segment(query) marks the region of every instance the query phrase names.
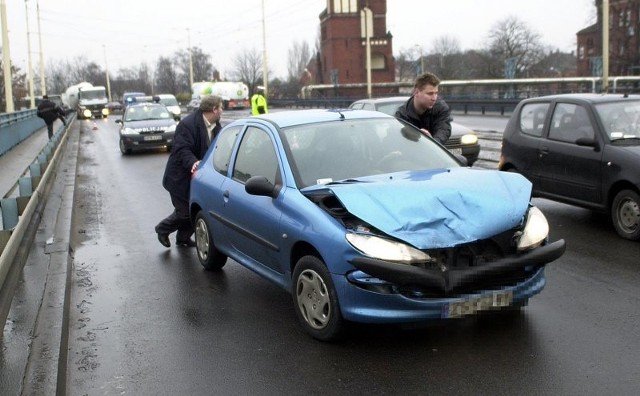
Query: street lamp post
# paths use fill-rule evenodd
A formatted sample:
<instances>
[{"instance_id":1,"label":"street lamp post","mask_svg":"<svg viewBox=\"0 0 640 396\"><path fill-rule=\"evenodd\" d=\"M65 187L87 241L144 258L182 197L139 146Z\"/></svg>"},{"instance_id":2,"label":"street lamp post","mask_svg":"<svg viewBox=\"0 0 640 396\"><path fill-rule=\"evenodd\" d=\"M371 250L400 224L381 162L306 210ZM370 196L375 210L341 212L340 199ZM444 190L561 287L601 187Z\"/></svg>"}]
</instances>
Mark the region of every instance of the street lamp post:
<instances>
[{"instance_id":1,"label":"street lamp post","mask_svg":"<svg viewBox=\"0 0 640 396\"><path fill-rule=\"evenodd\" d=\"M30 108L35 108L35 98L34 87L32 62L31 53L30 39L29 24L29 19L28 15L29 13L27 0L25 0L26 19L27 39L28 61L29 88L30 102Z\"/></svg>"},{"instance_id":2,"label":"street lamp post","mask_svg":"<svg viewBox=\"0 0 640 396\"><path fill-rule=\"evenodd\" d=\"M110 86L110 82L109 71L108 66L106 49L106 45L103 44L103 48L105 61L105 67L106 79L107 89L108 101L111 102L112 100Z\"/></svg>"},{"instance_id":3,"label":"street lamp post","mask_svg":"<svg viewBox=\"0 0 640 396\"><path fill-rule=\"evenodd\" d=\"M6 12L6 5L5 0L0 0L0 20L2 28L3 70L5 93L5 104L6 102L5 111L8 113L15 111L13 96L12 85L11 62L10 55L7 23Z\"/></svg>"},{"instance_id":4,"label":"street lamp post","mask_svg":"<svg viewBox=\"0 0 640 396\"><path fill-rule=\"evenodd\" d=\"M39 57L40 75L41 95L46 95L46 88L45 71L43 55L42 39L41 30L40 18L39 5L39 0L36 1L37 13L38 32L39 48Z\"/></svg>"},{"instance_id":5,"label":"street lamp post","mask_svg":"<svg viewBox=\"0 0 640 396\"><path fill-rule=\"evenodd\" d=\"M187 28L188 37L189 57L189 74L190 88L192 88L194 83L193 74L193 67L192 50L190 38L190 30L191 29Z\"/></svg>"}]
</instances>

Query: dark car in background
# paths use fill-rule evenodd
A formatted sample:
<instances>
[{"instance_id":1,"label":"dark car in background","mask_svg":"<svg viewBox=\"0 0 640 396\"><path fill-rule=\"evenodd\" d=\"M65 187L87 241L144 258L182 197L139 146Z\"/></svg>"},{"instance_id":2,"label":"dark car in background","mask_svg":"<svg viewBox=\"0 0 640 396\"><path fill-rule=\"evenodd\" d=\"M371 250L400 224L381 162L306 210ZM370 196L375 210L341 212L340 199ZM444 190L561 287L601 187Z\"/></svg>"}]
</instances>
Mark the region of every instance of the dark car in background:
<instances>
[{"instance_id":1,"label":"dark car in background","mask_svg":"<svg viewBox=\"0 0 640 396\"><path fill-rule=\"evenodd\" d=\"M451 122L452 131L449 139L445 143L445 147L454 153L459 154L465 157L469 166L473 165L477 161L480 150L480 146L478 142L478 138L474 131L467 127L455 122ZM362 99L352 103L349 107L351 109L359 109L379 111L394 116L399 106L403 105L410 98L407 96L400 96L396 97L392 97L369 99Z\"/></svg>"},{"instance_id":2,"label":"dark car in background","mask_svg":"<svg viewBox=\"0 0 640 396\"><path fill-rule=\"evenodd\" d=\"M509 121L504 132L499 170L521 173L532 182L534 195L610 214L614 228L620 236L632 240L640 240L640 95L606 94L564 94L527 99L520 102Z\"/></svg>"},{"instance_id":3,"label":"dark car in background","mask_svg":"<svg viewBox=\"0 0 640 396\"><path fill-rule=\"evenodd\" d=\"M190 213L195 229L197 257L206 269L219 271L231 259L289 291L300 325L313 337L324 341L339 338L347 322L380 323L402 323L457 318L487 310L516 312L545 287L544 267L564 253L564 240L550 242L548 223L541 211L530 203L531 185L522 175L462 166L457 157L411 125L380 112L356 110L301 110L279 112L236 120L221 130L191 179Z\"/></svg>"},{"instance_id":4,"label":"dark car in background","mask_svg":"<svg viewBox=\"0 0 640 396\"><path fill-rule=\"evenodd\" d=\"M166 147L169 152L172 148L174 136L177 123L176 116L163 105L159 103L136 103L127 106L122 117L114 121L120 125L120 131L119 148L123 154L128 154L135 150L145 150L162 148Z\"/></svg>"}]
</instances>

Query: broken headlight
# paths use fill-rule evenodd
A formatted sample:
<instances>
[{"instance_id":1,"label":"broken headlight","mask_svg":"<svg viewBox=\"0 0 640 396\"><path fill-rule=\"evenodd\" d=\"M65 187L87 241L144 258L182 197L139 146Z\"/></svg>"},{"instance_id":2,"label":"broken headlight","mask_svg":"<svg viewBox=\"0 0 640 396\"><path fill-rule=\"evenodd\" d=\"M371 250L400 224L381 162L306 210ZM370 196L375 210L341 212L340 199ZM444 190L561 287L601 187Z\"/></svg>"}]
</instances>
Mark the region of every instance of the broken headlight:
<instances>
[{"instance_id":1,"label":"broken headlight","mask_svg":"<svg viewBox=\"0 0 640 396\"><path fill-rule=\"evenodd\" d=\"M543 243L547 237L549 232L549 226L545 216L537 207L533 206L528 211L527 216L523 230L517 237L517 247L518 251L525 251L536 247Z\"/></svg>"}]
</instances>

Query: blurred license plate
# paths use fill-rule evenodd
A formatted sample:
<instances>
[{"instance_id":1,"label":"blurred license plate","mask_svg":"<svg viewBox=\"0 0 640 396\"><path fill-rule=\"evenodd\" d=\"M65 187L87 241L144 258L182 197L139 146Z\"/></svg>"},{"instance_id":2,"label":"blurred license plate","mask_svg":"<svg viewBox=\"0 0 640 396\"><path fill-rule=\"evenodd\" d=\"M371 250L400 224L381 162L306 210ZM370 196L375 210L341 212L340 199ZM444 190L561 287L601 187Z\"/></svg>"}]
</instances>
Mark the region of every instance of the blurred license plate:
<instances>
[{"instance_id":1,"label":"blurred license plate","mask_svg":"<svg viewBox=\"0 0 640 396\"><path fill-rule=\"evenodd\" d=\"M160 135L147 135L149 136L144 136L144 139L145 141L160 140L162 139L162 136Z\"/></svg>"},{"instance_id":2,"label":"blurred license plate","mask_svg":"<svg viewBox=\"0 0 640 396\"><path fill-rule=\"evenodd\" d=\"M479 311L493 309L510 306L512 303L512 299L513 295L512 291L502 291L477 297L460 300L450 303L443 308L442 314L442 318L455 318L473 314Z\"/></svg>"},{"instance_id":3,"label":"blurred license plate","mask_svg":"<svg viewBox=\"0 0 640 396\"><path fill-rule=\"evenodd\" d=\"M450 148L452 149L448 149L453 153L456 154L460 154L461 156L462 152L462 149L460 148Z\"/></svg>"}]
</instances>

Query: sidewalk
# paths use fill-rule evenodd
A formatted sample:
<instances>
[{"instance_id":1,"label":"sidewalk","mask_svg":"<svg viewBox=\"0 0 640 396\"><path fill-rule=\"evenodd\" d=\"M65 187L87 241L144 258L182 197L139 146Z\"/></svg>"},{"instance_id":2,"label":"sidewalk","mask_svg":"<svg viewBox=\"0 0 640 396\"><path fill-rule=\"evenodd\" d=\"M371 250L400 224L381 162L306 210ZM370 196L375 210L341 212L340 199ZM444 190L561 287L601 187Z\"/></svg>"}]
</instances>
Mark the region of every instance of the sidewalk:
<instances>
[{"instance_id":1,"label":"sidewalk","mask_svg":"<svg viewBox=\"0 0 640 396\"><path fill-rule=\"evenodd\" d=\"M39 130L4 154L0 156L0 198L4 198L9 191L13 188L28 167L37 157L48 142L47 130L45 126ZM61 121L56 121L53 128L58 128Z\"/></svg>"}]
</instances>

